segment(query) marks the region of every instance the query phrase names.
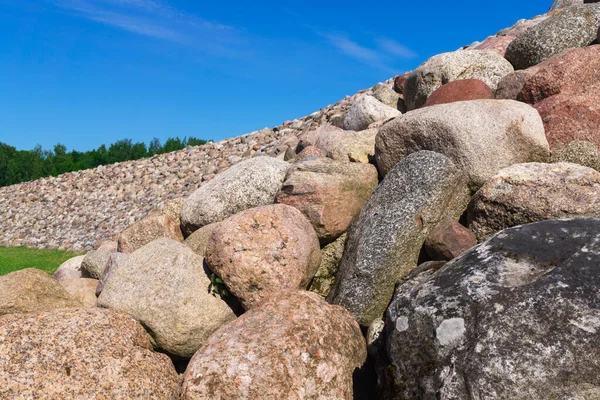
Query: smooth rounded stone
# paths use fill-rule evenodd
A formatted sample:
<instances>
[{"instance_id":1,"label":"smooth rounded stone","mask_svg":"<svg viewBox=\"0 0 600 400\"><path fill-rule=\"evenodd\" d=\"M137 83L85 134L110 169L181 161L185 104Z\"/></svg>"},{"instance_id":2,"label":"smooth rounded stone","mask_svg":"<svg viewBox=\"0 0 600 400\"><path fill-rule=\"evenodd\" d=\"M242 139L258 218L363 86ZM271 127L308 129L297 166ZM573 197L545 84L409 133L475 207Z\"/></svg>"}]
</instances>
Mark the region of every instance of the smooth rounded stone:
<instances>
[{"instance_id":1,"label":"smooth rounded stone","mask_svg":"<svg viewBox=\"0 0 600 400\"><path fill-rule=\"evenodd\" d=\"M508 36L491 36L487 38L481 43L472 48L475 50L491 50L495 51L499 54L504 57L506 50L509 45L516 37L506 35Z\"/></svg>"},{"instance_id":2,"label":"smooth rounded stone","mask_svg":"<svg viewBox=\"0 0 600 400\"><path fill-rule=\"evenodd\" d=\"M447 261L452 260L476 245L477 245L477 239L474 233L459 223L454 221L450 221L440 225L430 233L424 244L424 249L427 254L432 260L441 261Z\"/></svg>"},{"instance_id":3,"label":"smooth rounded stone","mask_svg":"<svg viewBox=\"0 0 600 400\"><path fill-rule=\"evenodd\" d=\"M77 278L61 281L60 283L71 296L85 307L94 307L96 303L96 288L99 281L95 279L87 278Z\"/></svg>"},{"instance_id":4,"label":"smooth rounded stone","mask_svg":"<svg viewBox=\"0 0 600 400\"><path fill-rule=\"evenodd\" d=\"M375 153L375 139L378 129L372 128L357 132L353 131L332 131L324 132L316 139L316 146L324 151L328 158L339 161L369 163Z\"/></svg>"},{"instance_id":5,"label":"smooth rounded stone","mask_svg":"<svg viewBox=\"0 0 600 400\"><path fill-rule=\"evenodd\" d=\"M313 226L321 243L330 243L347 230L378 184L378 176L377 169L371 164L341 162L325 158L312 158L297 162L290 168L281 189L276 197L276 202L294 207L301 211Z\"/></svg>"},{"instance_id":6,"label":"smooth rounded stone","mask_svg":"<svg viewBox=\"0 0 600 400\"><path fill-rule=\"evenodd\" d=\"M397 117L402 114L397 109L384 104L372 96L368 95L363 95L354 102L347 113L344 122L344 129L346 130L359 131L367 129L372 124L378 121L386 120Z\"/></svg>"},{"instance_id":7,"label":"smooth rounded stone","mask_svg":"<svg viewBox=\"0 0 600 400\"><path fill-rule=\"evenodd\" d=\"M594 4L583 4L566 8L550 15L548 19L533 27L516 39L508 46L505 57L517 69L524 69L537 64L569 48L589 46L597 37L597 31L600 24L600 5Z\"/></svg>"},{"instance_id":8,"label":"smooth rounded stone","mask_svg":"<svg viewBox=\"0 0 600 400\"><path fill-rule=\"evenodd\" d=\"M444 84L457 80L470 79L478 79L484 82L494 93L502 78L515 70L509 62L495 51L491 50L460 50L455 52L445 53L432 57L420 66L408 77L404 89L404 100L409 111L422 107L430 95L438 88Z\"/></svg>"},{"instance_id":9,"label":"smooth rounded stone","mask_svg":"<svg viewBox=\"0 0 600 400\"><path fill-rule=\"evenodd\" d=\"M306 158L317 157L326 157L327 153L316 146L314 144L303 149L296 157L297 160L301 160Z\"/></svg>"},{"instance_id":10,"label":"smooth rounded stone","mask_svg":"<svg viewBox=\"0 0 600 400\"><path fill-rule=\"evenodd\" d=\"M325 124L315 129L307 132L300 135L298 144L296 148L296 153L300 154L305 148L316 145L318 139L323 136L326 136L331 133L339 134L343 133L343 129L340 128L331 124ZM338 137L337 135L334 137Z\"/></svg>"},{"instance_id":11,"label":"smooth rounded stone","mask_svg":"<svg viewBox=\"0 0 600 400\"><path fill-rule=\"evenodd\" d=\"M507 75L499 82L495 97L497 99L516 100L527 81L530 78L535 74L535 67L528 68L530 69L516 71Z\"/></svg>"},{"instance_id":12,"label":"smooth rounded stone","mask_svg":"<svg viewBox=\"0 0 600 400\"><path fill-rule=\"evenodd\" d=\"M328 296L335 283L335 281L344 250L347 239L347 235L345 232L333 242L326 245L321 249L321 262L315 275L307 290L318 294L325 298Z\"/></svg>"},{"instance_id":13,"label":"smooth rounded stone","mask_svg":"<svg viewBox=\"0 0 600 400\"><path fill-rule=\"evenodd\" d=\"M124 262L119 262L111 271L97 300L97 306L119 310L130 314L142 323L152 338L155 347L172 355L182 357L191 357L206 339L218 328L225 323L235 319L235 314L224 300L212 293L210 280L203 266L203 259L182 243L166 238L159 238L131 254Z\"/></svg>"},{"instance_id":14,"label":"smooth rounded stone","mask_svg":"<svg viewBox=\"0 0 600 400\"><path fill-rule=\"evenodd\" d=\"M212 335L191 360L183 376L182 399L344 399L351 400L353 396L353 372L366 361L366 345L358 325L344 308L328 304L316 294L303 291L287 290L267 298L256 308L248 311L236 320L224 326Z\"/></svg>"},{"instance_id":15,"label":"smooth rounded stone","mask_svg":"<svg viewBox=\"0 0 600 400\"><path fill-rule=\"evenodd\" d=\"M566 162L573 163L588 167L600 171L600 153L593 143L582 141L573 141L554 153L551 159L552 162Z\"/></svg>"},{"instance_id":16,"label":"smooth rounded stone","mask_svg":"<svg viewBox=\"0 0 600 400\"><path fill-rule=\"evenodd\" d=\"M441 86L431 94L423 106L424 107L433 106L433 105L450 103L458 101L463 101L483 99L491 99L495 96L492 91L483 81L476 79L464 79L450 82Z\"/></svg>"},{"instance_id":17,"label":"smooth rounded stone","mask_svg":"<svg viewBox=\"0 0 600 400\"><path fill-rule=\"evenodd\" d=\"M373 97L382 103L386 105L395 109L399 110L398 103L401 98L402 97L387 84L379 83L373 89Z\"/></svg>"},{"instance_id":18,"label":"smooth rounded stone","mask_svg":"<svg viewBox=\"0 0 600 400\"><path fill-rule=\"evenodd\" d=\"M394 78L394 82L393 89L397 94L403 95L404 93L404 88L406 81L410 75L412 71L408 71L410 72L406 72L402 75L399 75Z\"/></svg>"},{"instance_id":19,"label":"smooth rounded stone","mask_svg":"<svg viewBox=\"0 0 600 400\"><path fill-rule=\"evenodd\" d=\"M16 271L0 277L0 316L8 314L29 313L46 311L70 307L81 307L82 305L65 290L58 281L44 271L34 268L29 268Z\"/></svg>"},{"instance_id":20,"label":"smooth rounded stone","mask_svg":"<svg viewBox=\"0 0 600 400\"><path fill-rule=\"evenodd\" d=\"M468 211L468 225L480 241L488 238L495 233L509 227L549 219L583 217L600 217L600 172L587 167L569 163L544 164L540 163L516 164L502 170L481 188L472 198Z\"/></svg>"},{"instance_id":21,"label":"smooth rounded stone","mask_svg":"<svg viewBox=\"0 0 600 400\"><path fill-rule=\"evenodd\" d=\"M181 231L179 223L165 214L154 213L147 216L130 226L121 233L118 238L118 252L125 253L131 253L158 238L163 237L169 238L178 241L183 241L183 235Z\"/></svg>"},{"instance_id":22,"label":"smooth rounded stone","mask_svg":"<svg viewBox=\"0 0 600 400\"><path fill-rule=\"evenodd\" d=\"M600 311L597 300L600 275L598 270L600 263L600 219L574 219L544 221L507 229L447 264L436 272L428 271L399 286L386 314L386 343L387 355L391 363L380 376L383 386L397 398L438 399L442 400L474 398L482 393L490 398L523 400L536 399L594 399L589 396L600 388L600 335L596 334L600 326ZM575 370L577 379L571 379Z\"/></svg>"},{"instance_id":23,"label":"smooth rounded stone","mask_svg":"<svg viewBox=\"0 0 600 400\"><path fill-rule=\"evenodd\" d=\"M552 151L564 146L574 140L583 140L599 145L598 128L600 124L600 44L580 49L571 49L553 57L535 67L535 73L527 80L517 98L534 106L538 111L544 122L547 137Z\"/></svg>"},{"instance_id":24,"label":"smooth rounded stone","mask_svg":"<svg viewBox=\"0 0 600 400\"><path fill-rule=\"evenodd\" d=\"M111 254L115 253L112 251L102 249L98 249L90 252L86 254L82 262L81 266L82 270L86 272L91 278L98 279L101 277L108 264Z\"/></svg>"},{"instance_id":25,"label":"smooth rounded stone","mask_svg":"<svg viewBox=\"0 0 600 400\"><path fill-rule=\"evenodd\" d=\"M422 150L428 150L438 152L447 156L462 170L467 174L470 187L474 192L501 169L513 164L534 161L546 161L550 155L542 121L536 110L527 104L511 100L474 100L433 106L413 111L385 125L380 129L376 139L376 160L380 175L385 176L396 163L408 154Z\"/></svg>"},{"instance_id":26,"label":"smooth rounded stone","mask_svg":"<svg viewBox=\"0 0 600 400\"><path fill-rule=\"evenodd\" d=\"M93 308L77 308L52 311L21 316L15 315L0 317L0 395L2 399L127 399L154 399L158 400L177 399L179 379L171 361L166 355L154 352L141 325L128 315L112 311Z\"/></svg>"},{"instance_id":27,"label":"smooth rounded stone","mask_svg":"<svg viewBox=\"0 0 600 400\"><path fill-rule=\"evenodd\" d=\"M217 176L190 196L184 203L181 215L183 233L188 236L196 230L208 224L221 221L241 211L254 207L271 204L283 181L290 164L284 161L269 157L255 157L237 164Z\"/></svg>"},{"instance_id":28,"label":"smooth rounded stone","mask_svg":"<svg viewBox=\"0 0 600 400\"><path fill-rule=\"evenodd\" d=\"M403 158L389 173L370 198L349 230L347 244L340 266L335 286L328 298L330 302L343 306L353 314L361 326L368 327L374 319L382 316L393 294L395 283L407 275L416 267L422 245L429 234L439 223L453 217L457 220L464 210L470 198L465 175L446 156L428 151L422 151Z\"/></svg>"},{"instance_id":29,"label":"smooth rounded stone","mask_svg":"<svg viewBox=\"0 0 600 400\"><path fill-rule=\"evenodd\" d=\"M125 261L129 256L129 254L123 253L113 252L110 257L106 267L102 274L96 287L95 294L97 298L102 291L107 280L110 275L116 266L116 265Z\"/></svg>"},{"instance_id":30,"label":"smooth rounded stone","mask_svg":"<svg viewBox=\"0 0 600 400\"><path fill-rule=\"evenodd\" d=\"M86 257L82 255L71 258L62 264L58 268L53 275L56 280L60 281L78 278L89 277L89 275L86 271L82 270L81 266L83 259Z\"/></svg>"},{"instance_id":31,"label":"smooth rounded stone","mask_svg":"<svg viewBox=\"0 0 600 400\"><path fill-rule=\"evenodd\" d=\"M205 226L201 228L196 231L186 239L184 243L194 251L194 252L204 258L208 242L210 237L213 231L218 225L218 223L214 223Z\"/></svg>"},{"instance_id":32,"label":"smooth rounded stone","mask_svg":"<svg viewBox=\"0 0 600 400\"><path fill-rule=\"evenodd\" d=\"M311 224L301 212L295 208L284 204L276 204L247 210L233 216L222 222L214 229L207 246L205 259L210 269L222 279L229 292L236 296L246 309L250 309L268 295L290 288L306 288L320 265L320 250L318 238Z\"/></svg>"}]
</instances>

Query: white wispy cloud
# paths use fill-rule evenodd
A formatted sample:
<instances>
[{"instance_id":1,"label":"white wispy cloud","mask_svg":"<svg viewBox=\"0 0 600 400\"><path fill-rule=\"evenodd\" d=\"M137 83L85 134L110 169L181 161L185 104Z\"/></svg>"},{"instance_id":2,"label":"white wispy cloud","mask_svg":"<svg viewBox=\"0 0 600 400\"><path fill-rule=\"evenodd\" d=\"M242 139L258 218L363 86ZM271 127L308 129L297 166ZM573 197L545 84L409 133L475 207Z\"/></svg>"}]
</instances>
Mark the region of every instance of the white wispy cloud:
<instances>
[{"instance_id":1,"label":"white wispy cloud","mask_svg":"<svg viewBox=\"0 0 600 400\"><path fill-rule=\"evenodd\" d=\"M402 58L412 58L416 57L416 53L400 43L392 39L384 37L380 37L376 39L377 46L386 52L391 55Z\"/></svg>"},{"instance_id":2,"label":"white wispy cloud","mask_svg":"<svg viewBox=\"0 0 600 400\"><path fill-rule=\"evenodd\" d=\"M74 13L76 16L141 35L172 41L184 44L196 43L204 39L212 41L211 47L215 47L219 41L226 41L237 33L236 29L229 26L208 21L192 14L179 10L160 0L50 0L55 7Z\"/></svg>"}]
</instances>

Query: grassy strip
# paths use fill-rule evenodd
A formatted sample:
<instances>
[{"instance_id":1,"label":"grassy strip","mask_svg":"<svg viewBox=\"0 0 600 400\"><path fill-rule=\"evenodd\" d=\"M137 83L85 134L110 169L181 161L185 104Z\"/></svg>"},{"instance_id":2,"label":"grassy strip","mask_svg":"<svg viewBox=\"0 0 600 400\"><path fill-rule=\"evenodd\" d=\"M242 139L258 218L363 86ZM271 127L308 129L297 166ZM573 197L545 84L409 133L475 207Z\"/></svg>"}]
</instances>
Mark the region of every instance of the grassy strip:
<instances>
[{"instance_id":1,"label":"grassy strip","mask_svg":"<svg viewBox=\"0 0 600 400\"><path fill-rule=\"evenodd\" d=\"M23 247L7 247L9 248L0 247L0 276L14 271L32 267L43 270L51 274L55 272L58 267L65 261L77 255L71 252L56 250L34 249Z\"/></svg>"}]
</instances>

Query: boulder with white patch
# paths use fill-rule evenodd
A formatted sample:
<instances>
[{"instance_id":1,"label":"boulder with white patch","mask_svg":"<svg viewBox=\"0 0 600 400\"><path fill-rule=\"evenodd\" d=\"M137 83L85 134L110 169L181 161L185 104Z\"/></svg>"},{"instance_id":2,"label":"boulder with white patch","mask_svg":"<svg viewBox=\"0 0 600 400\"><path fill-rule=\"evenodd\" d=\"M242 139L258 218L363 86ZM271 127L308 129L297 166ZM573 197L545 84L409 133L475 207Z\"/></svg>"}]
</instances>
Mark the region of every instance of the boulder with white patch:
<instances>
[{"instance_id":1,"label":"boulder with white patch","mask_svg":"<svg viewBox=\"0 0 600 400\"><path fill-rule=\"evenodd\" d=\"M403 399L467 399L486 398L519 400L532 399L590 399L600 391L600 305L597 298L600 285L600 218L543 221L504 230L438 270L426 270L399 286L386 314L385 336L387 353L391 366L379 368L382 398Z\"/></svg>"}]
</instances>

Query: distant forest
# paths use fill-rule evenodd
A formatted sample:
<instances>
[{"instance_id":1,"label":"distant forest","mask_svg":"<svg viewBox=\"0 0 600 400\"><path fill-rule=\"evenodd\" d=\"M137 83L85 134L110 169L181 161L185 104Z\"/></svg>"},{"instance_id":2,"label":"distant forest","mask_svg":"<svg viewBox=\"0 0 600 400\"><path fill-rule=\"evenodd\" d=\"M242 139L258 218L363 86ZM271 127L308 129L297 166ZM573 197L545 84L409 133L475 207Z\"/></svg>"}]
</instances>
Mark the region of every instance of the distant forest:
<instances>
[{"instance_id":1,"label":"distant forest","mask_svg":"<svg viewBox=\"0 0 600 400\"><path fill-rule=\"evenodd\" d=\"M38 145L32 150L19 150L0 141L0 187L38 179L43 177L54 176L69 172L93 168L100 166L124 161L135 160L182 149L188 146L195 146L205 144L205 140L190 137L182 139L176 138L169 138L163 145L156 137L147 145L141 142L133 143L131 139L120 140L107 147L103 145L91 151L81 152L73 150L68 153L66 146L59 144L55 145L53 150L44 150Z\"/></svg>"}]
</instances>

